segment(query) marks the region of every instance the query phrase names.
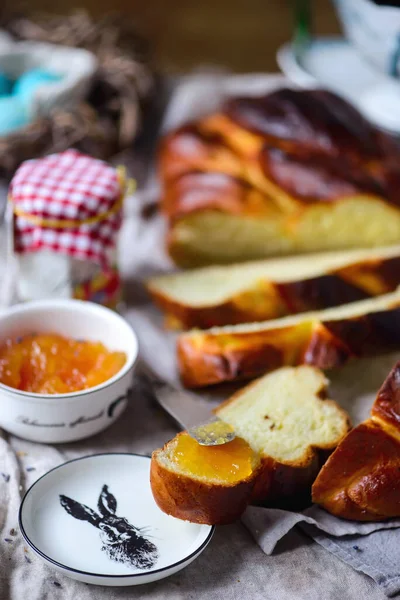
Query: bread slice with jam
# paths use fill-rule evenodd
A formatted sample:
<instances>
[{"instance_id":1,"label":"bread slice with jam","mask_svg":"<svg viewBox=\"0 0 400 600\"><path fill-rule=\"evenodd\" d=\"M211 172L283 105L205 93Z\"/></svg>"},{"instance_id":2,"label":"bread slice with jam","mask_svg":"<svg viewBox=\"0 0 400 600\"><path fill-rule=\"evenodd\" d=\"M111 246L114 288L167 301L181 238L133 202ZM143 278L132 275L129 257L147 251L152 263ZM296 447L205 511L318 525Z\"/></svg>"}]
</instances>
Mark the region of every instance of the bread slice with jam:
<instances>
[{"instance_id":1,"label":"bread slice with jam","mask_svg":"<svg viewBox=\"0 0 400 600\"><path fill-rule=\"evenodd\" d=\"M326 399L327 380L318 369L308 366L282 368L254 382L235 394L215 410L218 417L234 427L237 437L226 445L202 447L185 432L179 434L162 448L153 452L151 463L151 486L156 503L164 512L178 518L204 524L223 524L235 521L250 503L287 506L310 494L311 485L327 455L335 448L350 428L348 415L332 400Z\"/></svg>"}]
</instances>

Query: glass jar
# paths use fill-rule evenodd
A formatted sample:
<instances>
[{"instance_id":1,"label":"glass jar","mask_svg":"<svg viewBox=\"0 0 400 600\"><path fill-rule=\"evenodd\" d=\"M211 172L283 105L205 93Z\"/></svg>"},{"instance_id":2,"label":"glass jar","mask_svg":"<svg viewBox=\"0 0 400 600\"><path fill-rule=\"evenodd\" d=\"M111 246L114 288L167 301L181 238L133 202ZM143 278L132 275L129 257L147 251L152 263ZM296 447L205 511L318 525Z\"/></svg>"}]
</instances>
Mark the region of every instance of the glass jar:
<instances>
[{"instance_id":1,"label":"glass jar","mask_svg":"<svg viewBox=\"0 0 400 600\"><path fill-rule=\"evenodd\" d=\"M15 293L18 301L23 301L47 298L74 298L96 302L115 309L121 298L121 284L117 260L117 240L122 221L122 204L128 188L124 173L102 161L82 154L72 149L62 153L24 162L15 173L9 188L8 213L11 217L13 230L13 249L15 260Z\"/></svg>"}]
</instances>

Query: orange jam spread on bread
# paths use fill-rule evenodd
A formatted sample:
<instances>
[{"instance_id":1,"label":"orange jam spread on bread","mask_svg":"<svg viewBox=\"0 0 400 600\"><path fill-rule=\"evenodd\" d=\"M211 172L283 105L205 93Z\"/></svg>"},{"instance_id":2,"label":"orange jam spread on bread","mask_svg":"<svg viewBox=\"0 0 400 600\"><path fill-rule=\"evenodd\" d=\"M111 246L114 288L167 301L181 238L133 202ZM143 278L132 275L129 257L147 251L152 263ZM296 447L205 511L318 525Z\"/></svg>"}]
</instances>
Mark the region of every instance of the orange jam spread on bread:
<instances>
[{"instance_id":1,"label":"orange jam spread on bread","mask_svg":"<svg viewBox=\"0 0 400 600\"><path fill-rule=\"evenodd\" d=\"M0 348L0 382L13 388L34 393L48 394L69 393L93 387L109 379L121 369L127 360L124 352L110 352L102 343L73 339L51 333L49 334L33 334L6 340Z\"/></svg>"},{"instance_id":2,"label":"orange jam spread on bread","mask_svg":"<svg viewBox=\"0 0 400 600\"><path fill-rule=\"evenodd\" d=\"M234 483L251 475L254 469L254 465L256 460L256 455L244 439L237 437L225 444L216 446L202 446L187 433L183 433L177 437L177 441L174 447L172 459L180 469L189 475L211 479L217 479L222 482L227 483Z\"/></svg>"}]
</instances>

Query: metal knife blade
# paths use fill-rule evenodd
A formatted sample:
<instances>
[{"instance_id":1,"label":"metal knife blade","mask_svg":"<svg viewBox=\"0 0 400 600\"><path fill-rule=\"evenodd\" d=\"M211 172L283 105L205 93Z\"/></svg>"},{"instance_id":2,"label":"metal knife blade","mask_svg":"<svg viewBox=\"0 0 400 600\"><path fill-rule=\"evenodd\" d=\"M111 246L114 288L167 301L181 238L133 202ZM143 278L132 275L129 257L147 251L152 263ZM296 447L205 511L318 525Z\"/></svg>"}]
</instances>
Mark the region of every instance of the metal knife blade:
<instances>
[{"instance_id":1,"label":"metal knife blade","mask_svg":"<svg viewBox=\"0 0 400 600\"><path fill-rule=\"evenodd\" d=\"M147 390L156 400L160 405L183 429L188 429L197 425L209 419L213 416L212 409L219 404L215 401L206 401L194 394L186 391L181 390L166 382L160 380L146 365L141 371L141 383L145 385Z\"/></svg>"}]
</instances>

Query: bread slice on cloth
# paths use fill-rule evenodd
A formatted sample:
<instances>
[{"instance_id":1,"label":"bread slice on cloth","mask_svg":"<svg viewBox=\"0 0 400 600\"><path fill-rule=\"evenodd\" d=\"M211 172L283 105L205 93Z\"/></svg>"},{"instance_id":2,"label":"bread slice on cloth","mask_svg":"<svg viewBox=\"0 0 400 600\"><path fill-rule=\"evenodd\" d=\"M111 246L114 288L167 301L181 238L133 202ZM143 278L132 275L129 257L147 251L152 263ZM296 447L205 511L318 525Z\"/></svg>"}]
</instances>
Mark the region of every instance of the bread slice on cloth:
<instances>
[{"instance_id":1,"label":"bread slice on cloth","mask_svg":"<svg viewBox=\"0 0 400 600\"><path fill-rule=\"evenodd\" d=\"M297 503L299 496L309 495L311 486L326 455L335 448L350 428L348 416L333 400L326 399L327 380L319 370L307 365L295 368L282 368L254 382L235 394L215 410L218 417L234 427L237 435L233 441L222 446L202 447L185 432L179 434L162 448L153 452L151 463L151 486L154 497L161 510L175 517L199 523L216 524L228 523L237 519L250 502L287 506L290 501Z\"/></svg>"},{"instance_id":2,"label":"bread slice on cloth","mask_svg":"<svg viewBox=\"0 0 400 600\"><path fill-rule=\"evenodd\" d=\"M400 361L394 367L381 387L371 411L371 417L356 427L344 438L323 467L312 487L313 501L319 504L332 514L346 519L364 521L374 521L394 517L400 517Z\"/></svg>"},{"instance_id":3,"label":"bread slice on cloth","mask_svg":"<svg viewBox=\"0 0 400 600\"><path fill-rule=\"evenodd\" d=\"M193 330L179 335L177 349L179 366L182 382L188 387L199 387L229 381L253 378L285 365L311 364L325 370L339 366L353 357L368 356L400 349L400 288L395 292L329 309L301 314L264 322L221 327L200 331Z\"/></svg>"},{"instance_id":4,"label":"bread slice on cloth","mask_svg":"<svg viewBox=\"0 0 400 600\"><path fill-rule=\"evenodd\" d=\"M400 245L369 250L352 250L282 258L223 266L208 267L153 277L147 281L147 287L157 305L166 313L168 326L183 329L212 327L267 320L311 310L318 310L394 291L400 283Z\"/></svg>"}]
</instances>

